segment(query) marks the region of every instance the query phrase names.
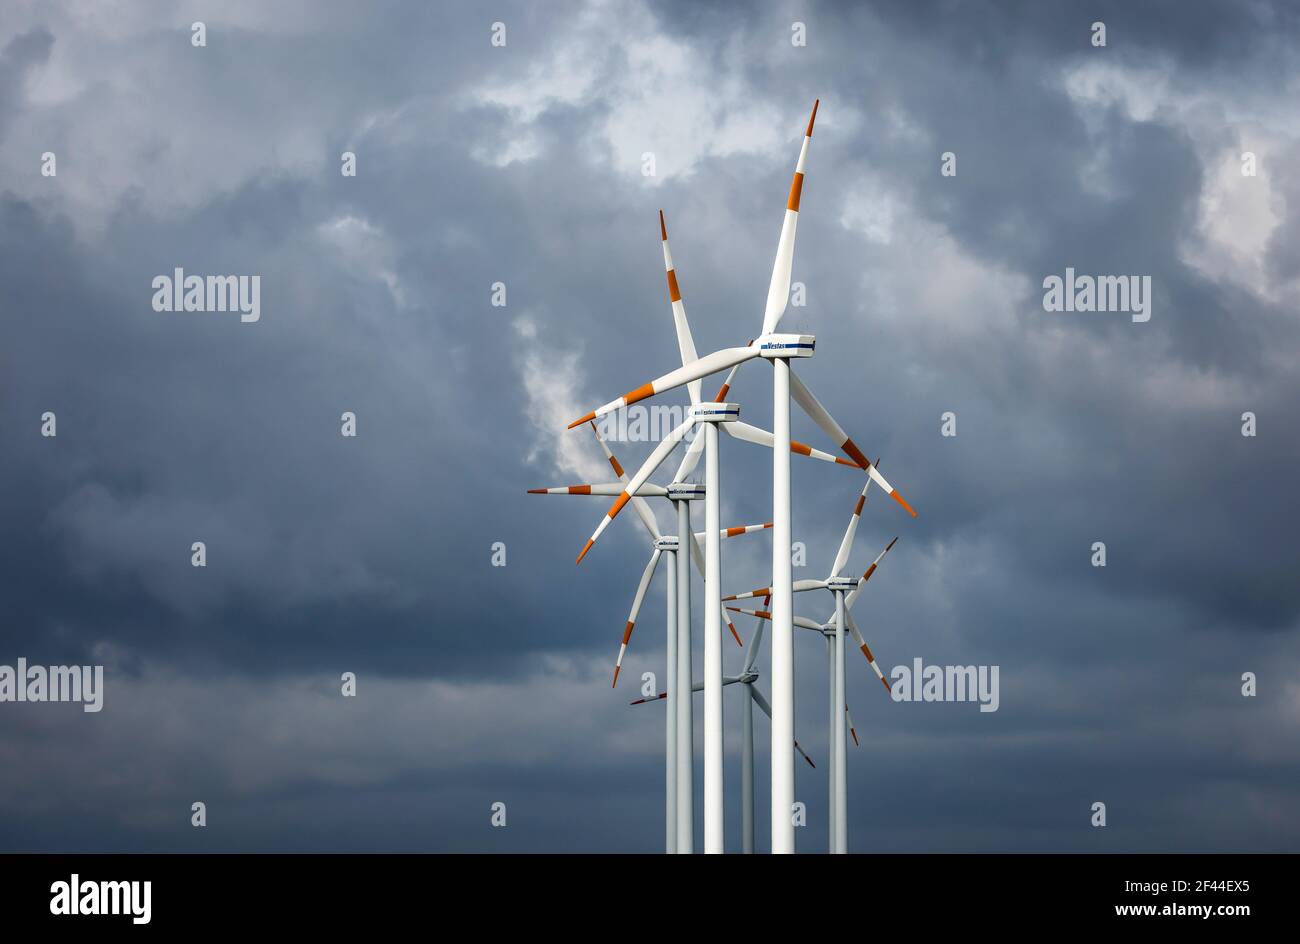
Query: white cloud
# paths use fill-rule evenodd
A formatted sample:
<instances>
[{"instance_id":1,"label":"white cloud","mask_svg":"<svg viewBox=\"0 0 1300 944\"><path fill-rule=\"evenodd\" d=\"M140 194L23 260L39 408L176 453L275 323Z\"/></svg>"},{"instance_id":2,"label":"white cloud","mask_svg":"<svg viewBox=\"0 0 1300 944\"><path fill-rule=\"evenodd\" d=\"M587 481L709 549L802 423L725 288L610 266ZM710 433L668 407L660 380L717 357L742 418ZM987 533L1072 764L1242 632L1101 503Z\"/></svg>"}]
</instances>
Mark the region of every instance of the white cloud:
<instances>
[{"instance_id":1,"label":"white cloud","mask_svg":"<svg viewBox=\"0 0 1300 944\"><path fill-rule=\"evenodd\" d=\"M785 140L792 121L755 93L733 61L740 51L725 47L698 48L671 32L663 32L645 4L598 3L588 6L569 29L559 33L556 48L527 72L487 86L476 94L477 104L496 106L506 111L513 121L498 143L477 153L480 160L497 166L541 156L541 145L530 129L545 114L566 107L606 106L594 123L589 158L607 161L619 175L640 177L643 153L655 154L656 175L645 180L654 185L674 176L691 173L703 159L741 154L765 155Z\"/></svg>"},{"instance_id":2,"label":"white cloud","mask_svg":"<svg viewBox=\"0 0 1300 944\"><path fill-rule=\"evenodd\" d=\"M1243 96L1237 87L1220 83L1179 84L1168 65L1156 64L1141 67L1094 61L1065 71L1061 83L1094 133L1099 156L1105 153L1098 126L1103 109L1119 106L1133 121L1153 121L1177 127L1192 141L1204 171L1196 231L1180 247L1182 260L1215 281L1235 284L1273 302L1295 293L1295 286L1275 284L1266 267L1267 250L1274 231L1286 216L1286 201L1274 171L1289 168L1299 135L1294 120L1295 86ZM1105 192L1104 161L1099 157L1087 182L1094 190ZM1256 155L1257 176L1242 176L1242 154L1248 150Z\"/></svg>"},{"instance_id":3,"label":"white cloud","mask_svg":"<svg viewBox=\"0 0 1300 944\"><path fill-rule=\"evenodd\" d=\"M252 55L259 67L265 60L261 50L290 36L320 33L327 28L346 36L350 19L364 15L346 8L332 9L327 19L308 0L287 0L273 5L251 2L177 4L121 2L55 3L6 4L0 47L25 30L45 27L55 37L48 62L30 70L0 153L0 179L20 197L47 202L70 217L81 235L99 236L124 200L156 216L192 210L269 172L310 177L339 158L328 146L339 128L351 127L358 102L348 89L319 95L315 72L301 68L276 78L240 65L239 54ZM58 156L58 178L41 177L37 157L50 150ZM208 26L208 47L192 47L190 25L199 19Z\"/></svg>"},{"instance_id":4,"label":"white cloud","mask_svg":"<svg viewBox=\"0 0 1300 944\"><path fill-rule=\"evenodd\" d=\"M337 253L345 269L359 277L377 279L387 287L395 305L402 308L406 302L405 293L396 272L396 253L391 241L383 230L363 218L351 215L344 215L319 225L317 229L318 238Z\"/></svg>"},{"instance_id":5,"label":"white cloud","mask_svg":"<svg viewBox=\"0 0 1300 944\"><path fill-rule=\"evenodd\" d=\"M581 395L583 374L579 367L579 352L554 348L542 336L533 317L525 313L512 322L516 339L516 365L525 398L525 412L533 428L533 439L525 461L533 463L545 456L556 475L576 475L579 482L597 482L608 478L609 469L600 456L598 448L590 438L565 429L567 423L590 407L584 406Z\"/></svg>"},{"instance_id":6,"label":"white cloud","mask_svg":"<svg viewBox=\"0 0 1300 944\"><path fill-rule=\"evenodd\" d=\"M1027 302L1033 299L1033 285L1024 275L980 259L968 252L942 225L926 219L878 179L868 176L855 183L847 196L839 223L847 230L859 234L870 243L870 265L862 269L860 311L875 321L903 321L909 334L925 345L944 349L974 340L990 340L1014 330Z\"/></svg>"}]
</instances>

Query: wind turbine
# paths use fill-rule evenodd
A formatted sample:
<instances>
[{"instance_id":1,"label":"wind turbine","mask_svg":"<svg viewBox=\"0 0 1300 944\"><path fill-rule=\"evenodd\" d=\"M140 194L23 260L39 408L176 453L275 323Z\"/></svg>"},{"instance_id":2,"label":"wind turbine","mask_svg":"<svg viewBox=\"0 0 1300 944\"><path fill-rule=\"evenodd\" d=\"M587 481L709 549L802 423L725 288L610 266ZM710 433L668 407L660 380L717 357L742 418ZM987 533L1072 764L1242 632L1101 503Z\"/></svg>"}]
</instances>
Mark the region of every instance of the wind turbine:
<instances>
[{"instance_id":1,"label":"wind turbine","mask_svg":"<svg viewBox=\"0 0 1300 944\"><path fill-rule=\"evenodd\" d=\"M720 580L720 541L717 536L720 510L717 424L738 425L740 405L722 401L730 385L730 377L713 403L700 401L700 377L680 381L687 386L691 402L688 418L661 442L600 523L576 560L580 563L629 499L691 430L703 427L703 437L697 435L686 453L674 481L679 484L694 469L702 446L705 457L706 542L705 547L705 778L705 851L712 853L724 852L722 655L720 623L714 613L726 614L721 605ZM672 259L662 210L660 214L661 239L669 294L683 370L691 369L698 361ZM745 424L732 434L739 438L829 461L852 464L785 438L786 445L776 446L777 437ZM597 414L593 413L585 420L592 423ZM679 517L687 512L679 505Z\"/></svg>"},{"instance_id":2,"label":"wind turbine","mask_svg":"<svg viewBox=\"0 0 1300 944\"><path fill-rule=\"evenodd\" d=\"M621 643L611 688L616 684L637 617L660 557L667 557L666 653L669 700L666 735L666 852L693 852L693 719L691 699L677 700L675 693L685 684L672 684L673 678L690 680L690 619L688 555L680 554L680 535L666 536L659 532L656 516L644 498L665 496L679 509L685 509L689 501L700 498L703 488L680 482L666 488L646 481L631 489L624 469L592 422L591 429L619 481L615 483L585 484L528 490L530 494L615 495L627 489L634 493L631 501L652 541L652 552L637 589ZM698 534L690 533L690 555L701 574L705 570ZM728 528L719 535L720 539L771 528L769 524ZM719 613L739 645L743 645L736 628L719 602ZM679 525L684 516L689 528L689 515L678 514Z\"/></svg>"},{"instance_id":3,"label":"wind turbine","mask_svg":"<svg viewBox=\"0 0 1300 944\"><path fill-rule=\"evenodd\" d=\"M833 627L821 626L796 618L796 626L817 631L822 635L827 645L828 659L828 689L830 701L829 730L833 733L836 723L837 699L843 696L842 690L838 690L834 682L836 670ZM828 851L836 851L836 827L835 808L838 785L837 770L844 770L844 757L837 756L833 735L828 735L829 773L828 786ZM759 624L746 660L751 660L755 657L753 648L761 639L762 627L767 617L764 611L744 611L758 617ZM856 747L859 742L846 699L841 705ZM752 846L752 813L742 819ZM748 761L750 775L752 779L752 742ZM764 602L765 607L770 604L770 596Z\"/></svg>"},{"instance_id":4,"label":"wind turbine","mask_svg":"<svg viewBox=\"0 0 1300 944\"><path fill-rule=\"evenodd\" d=\"M822 624L799 617L794 617L794 625L822 633L828 644L829 731L828 735L831 773L829 802L830 852L847 853L847 804L846 721L850 727L845 689L844 638L846 629L851 632L871 667L888 691L890 686L851 615L852 604L876 570L880 562L897 541L895 536L860 577L844 576L840 574L847 562L870 483L868 481L859 497L829 575L825 580L802 580L794 583L794 592L828 589L835 598L834 618ZM730 601L760 596L769 596L771 588L766 587L725 598ZM733 611L766 618L766 611L732 608Z\"/></svg>"},{"instance_id":5,"label":"wind turbine","mask_svg":"<svg viewBox=\"0 0 1300 944\"><path fill-rule=\"evenodd\" d=\"M742 742L742 851L746 854L754 853L754 758L753 707L755 703L771 719L771 706L756 685L759 678L755 665L762 637L763 623L760 619L757 630L747 650L744 666L738 675L724 677L722 685L740 684L742 688L742 717L743 721ZM795 739L792 746L812 768L817 766ZM662 692L655 696L636 700L630 703L636 705L664 699L667 694ZM704 690L704 681L693 684L692 691L698 692Z\"/></svg>"},{"instance_id":6,"label":"wind turbine","mask_svg":"<svg viewBox=\"0 0 1300 944\"><path fill-rule=\"evenodd\" d=\"M791 369L790 359L811 356L816 344L813 336L774 333L788 304L796 229L807 156L819 101L810 116L791 186L771 278L760 336L743 347L725 348L696 359L609 402L570 424L571 428L624 407L760 356L773 365L773 534L772 585L773 595L771 801L772 852L793 853L795 844L792 814L794 797L793 725L794 721L793 620L789 443L790 439L789 403L791 396L833 442L914 518L917 513L872 465L860 449ZM605 519L579 556L579 562L602 531L631 498L626 491L617 497ZM706 797L720 797L720 782L711 795L706 788ZM710 705L706 691L706 716ZM706 670L706 687L711 678Z\"/></svg>"},{"instance_id":7,"label":"wind turbine","mask_svg":"<svg viewBox=\"0 0 1300 944\"><path fill-rule=\"evenodd\" d=\"M677 445L695 428L703 427L704 436L695 435L695 443L703 439L706 463L705 501L706 505L705 560L705 662L704 681L705 709L705 852L723 853L724 806L722 792L723 764L722 663L720 626L716 614L725 616L720 591L720 543L722 534L717 527L719 499L717 449L717 425L726 427L738 421L739 405L715 402L694 403L690 408L687 419L660 442L647 460L626 485L622 494L636 496ZM587 546L588 550L613 519L613 515L606 515ZM803 454L835 462L835 457L810 449ZM688 448L677 477L691 464L691 452ZM739 437L754 440L753 436L746 434Z\"/></svg>"}]
</instances>

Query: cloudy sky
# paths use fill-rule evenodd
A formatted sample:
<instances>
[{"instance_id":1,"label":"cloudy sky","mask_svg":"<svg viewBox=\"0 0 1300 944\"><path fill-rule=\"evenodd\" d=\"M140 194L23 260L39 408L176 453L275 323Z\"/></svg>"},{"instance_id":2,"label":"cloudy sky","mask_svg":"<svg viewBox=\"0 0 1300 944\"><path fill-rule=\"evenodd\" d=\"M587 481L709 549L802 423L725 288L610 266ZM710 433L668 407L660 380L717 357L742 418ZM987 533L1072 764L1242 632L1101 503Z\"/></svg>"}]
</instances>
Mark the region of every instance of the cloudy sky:
<instances>
[{"instance_id":1,"label":"cloudy sky","mask_svg":"<svg viewBox=\"0 0 1300 944\"><path fill-rule=\"evenodd\" d=\"M789 179L812 100L821 98L793 269L807 296L782 325L820 340L800 374L921 513L914 521L877 494L866 508L852 568L901 537L855 610L880 662L1000 665L1000 708L890 702L862 660L850 661L849 699L864 745L850 749L850 846L856 851L1300 850L1300 548L1296 543L1300 300L1300 18L1288 4L939 3L805 4L53 3L17 0L0 22L0 555L6 601L0 664L104 664L105 708L0 703L0 848L8 850L660 850L662 843L662 704L630 708L643 672L662 672L662 583L651 589L618 691L608 681L647 540L622 517L579 569L572 561L604 509L598 500L529 497L525 489L606 477L599 450L567 420L676 365L655 212L665 209L685 301L702 353L757 334ZM795 461L794 537L808 548L803 577L824 576L862 481L850 469ZM825 685L822 643L798 637L797 732L820 766L797 772L809 819L798 848L825 850ZM262 320L243 325L236 313L154 312L151 280L178 267L195 274L260 274ZM1152 315L1044 311L1042 281L1066 271L1152 277ZM724 441L724 522L762 522L770 516L770 458L760 448ZM767 583L768 533L727 545L723 585L736 590ZM747 366L733 388L749 422L770 426L770 384L761 365ZM739 847L738 700L728 692L728 842ZM794 436L830 449L812 422L795 414ZM614 444L625 466L640 465L651 444ZM798 599L797 613L823 618L827 601ZM192 802L208 804L208 827L190 827ZM341 673L357 673L358 697L340 696ZM357 438L339 435L343 411L357 414ZM191 567L192 542L206 542L208 567ZM495 801L507 803L508 827L489 826ZM1106 803L1107 828L1090 826L1092 803ZM57 414L57 438L40 435L44 412ZM356 177L340 174L342 152L356 153Z\"/></svg>"}]
</instances>

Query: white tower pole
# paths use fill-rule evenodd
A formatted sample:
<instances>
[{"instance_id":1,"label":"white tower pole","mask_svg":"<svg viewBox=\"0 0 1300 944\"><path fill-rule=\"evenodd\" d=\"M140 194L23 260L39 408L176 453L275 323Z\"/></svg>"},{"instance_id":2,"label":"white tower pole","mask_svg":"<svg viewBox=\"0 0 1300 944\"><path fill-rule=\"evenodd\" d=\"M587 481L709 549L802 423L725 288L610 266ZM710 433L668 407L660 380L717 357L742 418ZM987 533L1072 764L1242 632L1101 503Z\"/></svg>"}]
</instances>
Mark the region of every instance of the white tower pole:
<instances>
[{"instance_id":1,"label":"white tower pole","mask_svg":"<svg viewBox=\"0 0 1300 944\"><path fill-rule=\"evenodd\" d=\"M754 854L754 747L753 724L753 700L751 683L744 683L742 701L742 848L743 854Z\"/></svg>"},{"instance_id":2,"label":"white tower pole","mask_svg":"<svg viewBox=\"0 0 1300 944\"><path fill-rule=\"evenodd\" d=\"M666 794L665 827L666 854L676 853L677 835L676 789L677 761L676 708L677 688L675 676L677 664L677 636L676 551L666 551L666 661L665 690L667 694L665 737L665 786Z\"/></svg>"},{"instance_id":3,"label":"white tower pole","mask_svg":"<svg viewBox=\"0 0 1300 944\"><path fill-rule=\"evenodd\" d=\"M771 760L771 821L772 853L790 854L795 851L795 829L793 821L794 787L794 670L790 482L790 367L787 359L773 358L773 504L771 642L772 688Z\"/></svg>"},{"instance_id":4,"label":"white tower pole","mask_svg":"<svg viewBox=\"0 0 1300 944\"><path fill-rule=\"evenodd\" d=\"M715 422L700 423L705 438L705 494L706 516L704 618L704 851L711 854L724 853L723 734L723 679L721 623L719 459L718 430Z\"/></svg>"},{"instance_id":5,"label":"white tower pole","mask_svg":"<svg viewBox=\"0 0 1300 944\"><path fill-rule=\"evenodd\" d=\"M836 603L836 623L833 666L834 672L833 695L834 699L833 746L834 763L833 767L835 827L832 851L839 854L847 854L847 754L845 704L845 603L843 590L836 590L834 594Z\"/></svg>"},{"instance_id":6,"label":"white tower pole","mask_svg":"<svg viewBox=\"0 0 1300 944\"><path fill-rule=\"evenodd\" d=\"M827 775L828 791L828 853L836 853L837 819L837 783L836 776L838 757L834 748L834 738L836 711L835 670L835 650L833 639L828 635L824 634L827 658L828 732L828 771Z\"/></svg>"},{"instance_id":7,"label":"white tower pole","mask_svg":"<svg viewBox=\"0 0 1300 944\"><path fill-rule=\"evenodd\" d=\"M677 692L677 778L677 851L680 855L693 853L693 700L692 696L693 676L691 644L691 595L690 552L691 528L689 500L677 500L679 550L677 556L677 669L674 681Z\"/></svg>"}]
</instances>

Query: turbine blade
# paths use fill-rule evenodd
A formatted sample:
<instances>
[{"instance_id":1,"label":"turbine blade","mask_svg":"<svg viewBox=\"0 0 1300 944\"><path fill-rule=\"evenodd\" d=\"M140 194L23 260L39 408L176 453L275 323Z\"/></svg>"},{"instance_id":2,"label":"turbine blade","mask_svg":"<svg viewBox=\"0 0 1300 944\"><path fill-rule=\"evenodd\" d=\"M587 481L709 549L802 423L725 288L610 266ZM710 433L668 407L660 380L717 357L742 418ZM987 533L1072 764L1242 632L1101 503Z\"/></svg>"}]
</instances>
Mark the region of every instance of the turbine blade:
<instances>
[{"instance_id":1,"label":"turbine blade","mask_svg":"<svg viewBox=\"0 0 1300 944\"><path fill-rule=\"evenodd\" d=\"M855 746L860 746L860 742L856 733L856 729L847 703L845 703L845 710L846 718L850 733L853 739Z\"/></svg>"},{"instance_id":2,"label":"turbine blade","mask_svg":"<svg viewBox=\"0 0 1300 944\"><path fill-rule=\"evenodd\" d=\"M693 339L687 319L671 254L663 211L659 210L663 253L670 301L682 364L686 366L698 359ZM687 383L691 404L700 403L701 380L697 379Z\"/></svg>"},{"instance_id":3,"label":"turbine blade","mask_svg":"<svg viewBox=\"0 0 1300 944\"><path fill-rule=\"evenodd\" d=\"M704 537L703 531L698 535L692 531L690 535L690 550L691 558L697 571L703 576L705 571L704 555L698 538ZM727 626L739 645L743 647L743 643L731 619L727 614L726 606L721 606L721 614L722 620Z\"/></svg>"},{"instance_id":4,"label":"turbine blade","mask_svg":"<svg viewBox=\"0 0 1300 944\"><path fill-rule=\"evenodd\" d=\"M645 568L637 589L625 628L624 633L616 661L613 680L611 687L616 687L621 669L621 664L626 653L637 617L662 552L655 548Z\"/></svg>"},{"instance_id":5,"label":"turbine blade","mask_svg":"<svg viewBox=\"0 0 1300 944\"><path fill-rule=\"evenodd\" d=\"M898 539L897 535L876 558L858 581L857 585L847 596L845 600L845 609L849 609L861 591L874 573L883 558L895 544Z\"/></svg>"},{"instance_id":6,"label":"turbine blade","mask_svg":"<svg viewBox=\"0 0 1300 944\"><path fill-rule=\"evenodd\" d=\"M871 482L869 475L859 496L845 533L830 572L830 576L837 576L848 561L852 548L860 518Z\"/></svg>"},{"instance_id":7,"label":"turbine blade","mask_svg":"<svg viewBox=\"0 0 1300 944\"><path fill-rule=\"evenodd\" d=\"M612 496L620 494L624 489L624 483L601 483L599 484L586 484L556 487L529 489L528 494L590 495L599 496ZM661 486L645 483L637 491L638 496L663 497L667 495L667 489Z\"/></svg>"},{"instance_id":8,"label":"turbine blade","mask_svg":"<svg viewBox=\"0 0 1300 944\"><path fill-rule=\"evenodd\" d=\"M772 715L771 707L767 700L757 688L752 684L748 686L752 698L759 707L770 719ZM807 763L815 769L815 765L809 756L798 743L796 738L793 743L797 751L803 756Z\"/></svg>"},{"instance_id":9,"label":"turbine blade","mask_svg":"<svg viewBox=\"0 0 1300 944\"><path fill-rule=\"evenodd\" d=\"M645 500L639 495L644 494L645 484L633 498L633 507L653 540L657 540L662 537L657 524L657 519L653 510ZM596 439L602 448L615 473L621 482L627 482L626 472L612 452L593 421L590 425Z\"/></svg>"},{"instance_id":10,"label":"turbine blade","mask_svg":"<svg viewBox=\"0 0 1300 944\"><path fill-rule=\"evenodd\" d=\"M772 521L760 524L733 527L725 529L720 535L724 539L758 531L771 529L773 525Z\"/></svg>"},{"instance_id":11,"label":"turbine blade","mask_svg":"<svg viewBox=\"0 0 1300 944\"><path fill-rule=\"evenodd\" d=\"M791 187L784 216L765 309L762 331L763 335L773 333L788 305L796 230L807 155L819 101L814 104L802 144Z\"/></svg>"},{"instance_id":12,"label":"turbine blade","mask_svg":"<svg viewBox=\"0 0 1300 944\"><path fill-rule=\"evenodd\" d=\"M765 596L770 596L772 587L762 587L749 591L721 598L724 602L728 602ZM794 582L793 587L794 592L825 588L826 581L808 579Z\"/></svg>"},{"instance_id":13,"label":"turbine blade","mask_svg":"<svg viewBox=\"0 0 1300 944\"><path fill-rule=\"evenodd\" d=\"M731 368L723 384L714 399L714 402L724 402L727 394L731 388L735 375L739 368L739 364Z\"/></svg>"},{"instance_id":14,"label":"turbine blade","mask_svg":"<svg viewBox=\"0 0 1300 944\"><path fill-rule=\"evenodd\" d=\"M722 598L724 602L732 601L770 595L771 587L762 587L754 590L734 595L728 596Z\"/></svg>"},{"instance_id":15,"label":"turbine blade","mask_svg":"<svg viewBox=\"0 0 1300 944\"><path fill-rule=\"evenodd\" d=\"M721 424L723 431L735 438L773 449L774 437L772 433L739 421L735 421ZM792 453L832 463L858 468L856 463L813 448L792 439L790 449Z\"/></svg>"},{"instance_id":16,"label":"turbine blade","mask_svg":"<svg viewBox=\"0 0 1300 944\"><path fill-rule=\"evenodd\" d=\"M799 744L798 740L794 740L794 745L796 749L810 766L815 769L815 764L810 757Z\"/></svg>"},{"instance_id":17,"label":"turbine blade","mask_svg":"<svg viewBox=\"0 0 1300 944\"><path fill-rule=\"evenodd\" d=\"M889 682L877 664L871 651L847 608L845 610L846 624L874 672L888 691L893 692Z\"/></svg>"},{"instance_id":18,"label":"turbine blade","mask_svg":"<svg viewBox=\"0 0 1300 944\"><path fill-rule=\"evenodd\" d=\"M772 526L772 522L758 525L739 526L722 529L719 533L722 540L762 530L770 529ZM708 533L704 532L694 532L694 537L697 542L705 539Z\"/></svg>"},{"instance_id":19,"label":"turbine blade","mask_svg":"<svg viewBox=\"0 0 1300 944\"><path fill-rule=\"evenodd\" d=\"M727 607L729 611L740 613L757 617L764 620L771 620L771 612L765 609L752 609L733 607ZM821 633L822 629L822 625L803 617L795 616L793 619L794 625L803 628L815 630Z\"/></svg>"},{"instance_id":20,"label":"turbine blade","mask_svg":"<svg viewBox=\"0 0 1300 944\"><path fill-rule=\"evenodd\" d=\"M657 524L657 518L654 511L641 495L643 490L638 490L638 494L633 496L631 503L642 523L653 540L659 540L662 536Z\"/></svg>"},{"instance_id":21,"label":"turbine blade","mask_svg":"<svg viewBox=\"0 0 1300 944\"><path fill-rule=\"evenodd\" d=\"M635 705L642 704L664 699L668 696L666 691L654 696L638 699L629 703L631 705ZM723 687L740 682L740 678L733 676L723 677ZM701 680L696 682L692 686L692 692L696 693L703 692L705 682Z\"/></svg>"},{"instance_id":22,"label":"turbine blade","mask_svg":"<svg viewBox=\"0 0 1300 944\"><path fill-rule=\"evenodd\" d=\"M620 512L630 499L662 463L676 446L688 429L694 422L693 418L688 418L659 443L655 450L621 492L577 558L577 564L581 562L607 527Z\"/></svg>"},{"instance_id":23,"label":"turbine blade","mask_svg":"<svg viewBox=\"0 0 1300 944\"><path fill-rule=\"evenodd\" d=\"M758 355L758 348L744 347L740 348L728 348L716 351L645 384L606 404L569 424L571 429L611 412L725 369Z\"/></svg>"},{"instance_id":24,"label":"turbine blade","mask_svg":"<svg viewBox=\"0 0 1300 944\"><path fill-rule=\"evenodd\" d=\"M764 621L759 621L753 638L747 652L744 664L744 671L748 672L752 670L759 651L759 645L762 641Z\"/></svg>"},{"instance_id":25,"label":"turbine blade","mask_svg":"<svg viewBox=\"0 0 1300 944\"><path fill-rule=\"evenodd\" d=\"M848 456L913 517L917 516L915 511L897 491L884 478L796 374L791 370L790 375L791 394L800 407L825 433Z\"/></svg>"},{"instance_id":26,"label":"turbine blade","mask_svg":"<svg viewBox=\"0 0 1300 944\"><path fill-rule=\"evenodd\" d=\"M705 436L697 434L691 442L674 477L673 482L685 482L694 471L697 466L704 447ZM729 424L723 423L724 427Z\"/></svg>"},{"instance_id":27,"label":"turbine blade","mask_svg":"<svg viewBox=\"0 0 1300 944\"><path fill-rule=\"evenodd\" d=\"M612 452L604 439L601 435L594 421L589 424L593 434L601 447L617 478L621 481L625 482L627 477L624 469Z\"/></svg>"},{"instance_id":28,"label":"turbine blade","mask_svg":"<svg viewBox=\"0 0 1300 944\"><path fill-rule=\"evenodd\" d=\"M814 579L801 579L793 582L792 587L793 592L799 592L820 589L824 589L827 585L827 581Z\"/></svg>"}]
</instances>

